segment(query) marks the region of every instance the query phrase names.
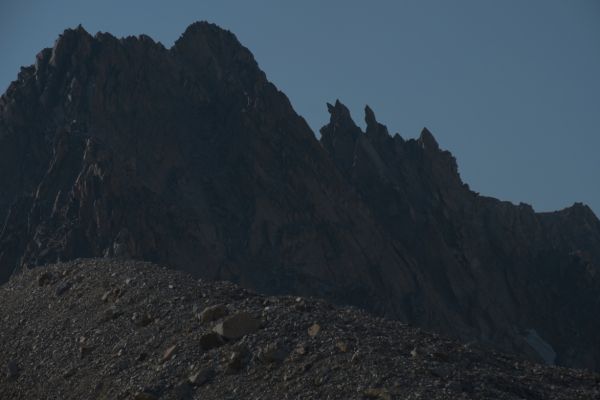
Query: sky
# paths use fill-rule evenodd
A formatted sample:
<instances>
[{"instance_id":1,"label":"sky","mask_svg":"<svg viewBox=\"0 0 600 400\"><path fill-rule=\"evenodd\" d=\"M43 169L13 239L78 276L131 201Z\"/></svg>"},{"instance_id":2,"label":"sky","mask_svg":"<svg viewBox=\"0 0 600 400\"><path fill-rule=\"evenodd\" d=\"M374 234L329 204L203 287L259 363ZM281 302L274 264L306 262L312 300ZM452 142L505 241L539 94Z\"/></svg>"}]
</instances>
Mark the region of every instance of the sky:
<instances>
[{"instance_id":1,"label":"sky","mask_svg":"<svg viewBox=\"0 0 600 400\"><path fill-rule=\"evenodd\" d=\"M538 211L558 210L579 201L588 204L599 217L600 213L600 0L471 0L357 1L351 0L305 1L258 0L178 1L0 0L0 89L2 93L16 77L20 66L33 64L36 52L51 45L63 29L81 24L90 32L104 31L119 36L147 34L169 48L191 22L204 19L234 32L242 44L250 49L270 80L288 95L296 111L306 119L316 133L329 120L325 103L339 99L349 107L356 122L364 126L363 106L370 105L380 122L387 125L391 133L399 132L404 138L416 138L424 126L431 130L442 147L451 151L457 158L461 177L475 191L509 201L529 203Z\"/></svg>"}]
</instances>

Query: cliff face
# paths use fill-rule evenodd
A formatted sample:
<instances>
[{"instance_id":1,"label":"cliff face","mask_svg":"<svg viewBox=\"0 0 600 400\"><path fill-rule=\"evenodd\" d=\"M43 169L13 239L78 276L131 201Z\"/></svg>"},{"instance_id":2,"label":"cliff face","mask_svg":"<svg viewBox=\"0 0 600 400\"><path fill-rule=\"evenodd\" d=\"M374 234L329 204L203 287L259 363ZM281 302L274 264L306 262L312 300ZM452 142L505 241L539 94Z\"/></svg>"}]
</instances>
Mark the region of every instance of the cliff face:
<instances>
[{"instance_id":1,"label":"cliff face","mask_svg":"<svg viewBox=\"0 0 600 400\"><path fill-rule=\"evenodd\" d=\"M303 119L294 112L287 98L269 83L249 52L230 33L204 22L191 25L169 51L147 37L118 39L104 33L93 37L80 28L64 32L53 49L40 52L35 66L24 69L2 98L0 138L1 181L6 189L0 199L0 217L6 220L0 239L0 270L5 280L14 268L82 257L126 257L166 263L204 277L230 279L266 292L296 292L321 295L396 315L400 312L389 299L409 292L412 283L402 260L351 188L347 186Z\"/></svg>"},{"instance_id":2,"label":"cliff face","mask_svg":"<svg viewBox=\"0 0 600 400\"><path fill-rule=\"evenodd\" d=\"M588 347L600 327L600 319L594 316L600 304L599 268L600 264L600 223L589 207L579 204L555 213L535 213L529 205L517 205L475 194L461 181L455 160L449 152L440 149L432 134L425 128L417 140L404 140L398 135L390 136L385 126L378 123L370 107L365 109L366 133L356 126L345 106L338 102L330 106L331 122L321 129L321 142L344 175L372 211L375 219L393 239L407 249L419 266L417 282L421 303L413 307L415 323L454 333L466 339L473 337L552 362L598 368L599 349ZM445 308L440 316L439 303Z\"/></svg>"},{"instance_id":3,"label":"cliff face","mask_svg":"<svg viewBox=\"0 0 600 400\"><path fill-rule=\"evenodd\" d=\"M389 136L370 109L366 109L367 131L363 134L340 102L330 107L331 123L323 129L320 144L303 119L294 112L287 98L268 81L251 54L232 34L208 23L195 23L168 49L146 37L117 39L107 34L90 35L81 28L65 31L53 47L38 54L35 66L24 68L0 100L0 212L0 280L6 280L15 269L82 257L132 258L167 264L201 277L231 280L264 292L316 295L341 303L357 305L399 319L570 366L600 367L600 347L591 340L599 327L600 295L597 273L600 263L600 222L583 204L551 214L535 214L532 209L478 196L461 183L454 158L440 149L428 130L416 141Z\"/></svg>"}]
</instances>

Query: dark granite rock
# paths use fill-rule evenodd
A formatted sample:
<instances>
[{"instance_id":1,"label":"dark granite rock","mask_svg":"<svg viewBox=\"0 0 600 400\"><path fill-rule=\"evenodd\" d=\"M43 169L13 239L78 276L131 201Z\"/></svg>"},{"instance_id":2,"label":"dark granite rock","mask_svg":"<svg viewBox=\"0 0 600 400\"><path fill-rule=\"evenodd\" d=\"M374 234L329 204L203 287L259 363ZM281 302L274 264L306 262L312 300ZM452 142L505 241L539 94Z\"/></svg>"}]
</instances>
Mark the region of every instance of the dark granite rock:
<instances>
[{"instance_id":1,"label":"dark granite rock","mask_svg":"<svg viewBox=\"0 0 600 400\"><path fill-rule=\"evenodd\" d=\"M25 70L0 99L0 220L6 221L0 232L0 281L5 281L15 269L82 257L130 258L165 263L203 278L235 280L257 291L325 296L338 302L373 308L382 313L402 315L388 300L395 293L402 297L409 292L412 278L403 259L341 176L303 119L294 112L287 98L268 81L251 54L231 33L206 22L192 24L170 50L146 37L118 39L104 32L91 36L81 28L65 31L51 50L42 51L35 66Z\"/></svg>"},{"instance_id":2,"label":"dark granite rock","mask_svg":"<svg viewBox=\"0 0 600 400\"><path fill-rule=\"evenodd\" d=\"M202 348L207 351L222 346L225 342L222 337L222 336L215 332L208 332L200 337L199 343Z\"/></svg>"},{"instance_id":3,"label":"dark granite rock","mask_svg":"<svg viewBox=\"0 0 600 400\"><path fill-rule=\"evenodd\" d=\"M227 318L223 321L214 326L214 332L223 337L232 340L239 339L246 335L253 333L260 328L261 321L245 313L237 313Z\"/></svg>"},{"instance_id":4,"label":"dark granite rock","mask_svg":"<svg viewBox=\"0 0 600 400\"><path fill-rule=\"evenodd\" d=\"M581 204L553 213L535 213L529 205L515 205L473 193L460 179L455 159L449 152L441 150L432 133L425 128L417 140L404 140L398 135L390 136L385 126L378 123L372 110L366 106L365 115L367 129L364 134L352 121L344 106L338 102L330 111L331 122L321 129L323 145L344 173L347 182L355 188L376 219L404 254L410 255L418 266L415 270L417 289L409 307L412 312L409 319L412 323L455 335L466 340L473 339L540 360L551 361L543 353L556 354L552 361L560 364L596 369L600 368L600 347L591 344L600 328L600 319L594 317L600 310L600 222L589 208ZM532 328L550 351L544 352L529 338ZM343 142L353 137L352 145Z\"/></svg>"},{"instance_id":5,"label":"dark granite rock","mask_svg":"<svg viewBox=\"0 0 600 400\"><path fill-rule=\"evenodd\" d=\"M146 36L118 39L104 32L91 36L81 27L63 32L53 48L40 51L33 66L24 68L0 100L0 281L6 281L14 272L60 260L93 257L146 260L166 264L203 278L231 280L258 291L324 297L336 303L356 305L387 316L538 358L540 348L551 347L559 364L600 369L600 346L595 338L600 326L600 274L600 223L588 207L580 205L558 212L539 214L526 205L517 206L473 193L462 183L454 156L441 149L431 133L425 129L417 141L390 135L370 108L366 108L366 133L356 126L344 104L327 105L332 116L318 143L305 121L295 113L285 95L266 79L250 52L229 32L209 23L195 23L168 49ZM111 322L123 312L108 313L102 321ZM111 296L104 287L105 301L117 301L120 295ZM50 286L55 282L41 277L41 284Z\"/></svg>"}]
</instances>

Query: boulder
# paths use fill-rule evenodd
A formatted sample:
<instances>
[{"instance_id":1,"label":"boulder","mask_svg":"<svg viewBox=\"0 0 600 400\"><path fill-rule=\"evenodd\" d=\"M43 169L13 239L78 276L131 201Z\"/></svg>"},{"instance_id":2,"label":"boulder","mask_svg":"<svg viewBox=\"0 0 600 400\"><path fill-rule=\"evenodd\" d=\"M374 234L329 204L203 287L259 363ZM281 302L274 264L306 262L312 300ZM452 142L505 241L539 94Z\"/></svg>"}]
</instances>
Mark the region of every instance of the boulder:
<instances>
[{"instance_id":1,"label":"boulder","mask_svg":"<svg viewBox=\"0 0 600 400\"><path fill-rule=\"evenodd\" d=\"M261 321L244 312L240 312L229 317L216 325L212 330L227 339L232 340L239 339L246 335L256 332L261 327Z\"/></svg>"},{"instance_id":2,"label":"boulder","mask_svg":"<svg viewBox=\"0 0 600 400\"><path fill-rule=\"evenodd\" d=\"M207 351L222 346L225 342L222 336L216 332L209 332L204 334L200 338L200 345L203 350Z\"/></svg>"},{"instance_id":3,"label":"boulder","mask_svg":"<svg viewBox=\"0 0 600 400\"><path fill-rule=\"evenodd\" d=\"M227 307L223 304L220 304L212 306L206 308L199 314L199 318L201 322L205 323L214 321L224 317L228 314Z\"/></svg>"}]
</instances>

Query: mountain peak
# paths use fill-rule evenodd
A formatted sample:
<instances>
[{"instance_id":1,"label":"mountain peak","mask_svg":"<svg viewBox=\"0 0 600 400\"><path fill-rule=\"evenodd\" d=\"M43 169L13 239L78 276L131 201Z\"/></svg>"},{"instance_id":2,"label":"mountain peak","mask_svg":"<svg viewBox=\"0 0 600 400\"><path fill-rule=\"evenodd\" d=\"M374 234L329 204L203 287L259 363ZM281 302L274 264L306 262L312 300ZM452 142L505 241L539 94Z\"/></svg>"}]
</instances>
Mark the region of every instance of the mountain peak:
<instances>
[{"instance_id":1,"label":"mountain peak","mask_svg":"<svg viewBox=\"0 0 600 400\"><path fill-rule=\"evenodd\" d=\"M224 33L229 35L234 36L229 30L224 29L213 23L209 22L205 20L201 20L192 23L186 28L184 32L181 36L184 37L191 35L199 35L197 34L206 35L218 35Z\"/></svg>"},{"instance_id":2,"label":"mountain peak","mask_svg":"<svg viewBox=\"0 0 600 400\"><path fill-rule=\"evenodd\" d=\"M334 126L338 128L343 128L356 127L355 123L351 116L349 109L342 103L338 100L335 101L334 105L327 103L327 108L330 115L330 125Z\"/></svg>"},{"instance_id":3,"label":"mountain peak","mask_svg":"<svg viewBox=\"0 0 600 400\"><path fill-rule=\"evenodd\" d=\"M91 36L91 34L84 28L82 24L78 24L76 27L72 28L67 28L60 34L58 39L56 40L60 40L63 38L68 37L72 37L76 36L83 37Z\"/></svg>"},{"instance_id":4,"label":"mountain peak","mask_svg":"<svg viewBox=\"0 0 600 400\"><path fill-rule=\"evenodd\" d=\"M373 110L367 105L365 107L365 112L366 132L367 136L378 139L384 139L389 138L389 134L386 126L378 122L376 118Z\"/></svg>"},{"instance_id":5,"label":"mountain peak","mask_svg":"<svg viewBox=\"0 0 600 400\"><path fill-rule=\"evenodd\" d=\"M54 44L49 62L51 65L60 69L70 56L72 53L83 50L84 51L89 52L93 38L83 27L80 23L76 28L71 29L67 29L60 35Z\"/></svg>"},{"instance_id":6,"label":"mountain peak","mask_svg":"<svg viewBox=\"0 0 600 400\"><path fill-rule=\"evenodd\" d=\"M241 46L239 42L233 33L207 21L198 21L189 25L177 40L174 45L175 48L189 48L189 45L207 44L216 45L226 43L230 46Z\"/></svg>"},{"instance_id":7,"label":"mountain peak","mask_svg":"<svg viewBox=\"0 0 600 400\"><path fill-rule=\"evenodd\" d=\"M230 31L222 28L215 24L204 21L200 21L191 23L176 41L173 48L179 51L205 51L207 46L216 53L223 53L223 55L229 55L224 51L240 51L244 50L253 59L249 51L243 47L235 35Z\"/></svg>"},{"instance_id":8,"label":"mountain peak","mask_svg":"<svg viewBox=\"0 0 600 400\"><path fill-rule=\"evenodd\" d=\"M253 86L257 80L265 81L266 77L259 68L251 52L239 42L236 36L231 32L211 23L202 21L191 24L177 40L171 50L173 54L194 70L204 73L216 80L220 80L226 77L236 80L241 79L249 86ZM247 86L246 90L251 89Z\"/></svg>"},{"instance_id":9,"label":"mountain peak","mask_svg":"<svg viewBox=\"0 0 600 400\"><path fill-rule=\"evenodd\" d=\"M367 125L367 130L369 126L374 126L378 123L377 122L375 115L372 109L367 105L365 107L365 121Z\"/></svg>"},{"instance_id":10,"label":"mountain peak","mask_svg":"<svg viewBox=\"0 0 600 400\"><path fill-rule=\"evenodd\" d=\"M437 150L439 150L439 145L438 143L431 132L425 127L424 127L418 139L419 143L426 149Z\"/></svg>"},{"instance_id":11,"label":"mountain peak","mask_svg":"<svg viewBox=\"0 0 600 400\"><path fill-rule=\"evenodd\" d=\"M15 271L63 259L124 257L152 261L186 270L202 278L234 280L259 291L324 297L472 340L480 339L502 349L538 357L521 332L533 331L553 348L561 364L600 369L600 347L595 339L600 328L600 245L600 222L581 205L561 214L537 215L531 209L475 195L461 183L453 156L440 148L430 131L425 128L417 140L391 139L371 108L365 107L366 134L356 125L347 107L339 101L327 105L331 121L321 129L321 147L305 121L296 114L284 94L268 81L251 54L232 33L204 21L190 25L169 51L144 35L119 39L105 32L91 36L81 27L65 31L52 49L43 50L35 66L26 67L0 100L0 255L0 283ZM570 254L585 254L585 263Z\"/></svg>"}]
</instances>

